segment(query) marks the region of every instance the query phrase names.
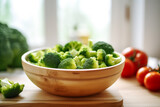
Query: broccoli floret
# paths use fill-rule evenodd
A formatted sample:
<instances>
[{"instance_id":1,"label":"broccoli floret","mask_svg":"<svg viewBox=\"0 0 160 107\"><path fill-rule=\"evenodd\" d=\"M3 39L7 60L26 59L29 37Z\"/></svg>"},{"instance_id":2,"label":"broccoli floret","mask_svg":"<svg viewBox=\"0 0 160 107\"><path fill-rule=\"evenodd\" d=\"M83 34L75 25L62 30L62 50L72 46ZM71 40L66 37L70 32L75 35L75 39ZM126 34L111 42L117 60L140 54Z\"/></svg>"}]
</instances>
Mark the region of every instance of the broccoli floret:
<instances>
[{"instance_id":1,"label":"broccoli floret","mask_svg":"<svg viewBox=\"0 0 160 107\"><path fill-rule=\"evenodd\" d=\"M81 61L81 66L83 66L85 62L87 59L88 58L83 58Z\"/></svg>"},{"instance_id":2,"label":"broccoli floret","mask_svg":"<svg viewBox=\"0 0 160 107\"><path fill-rule=\"evenodd\" d=\"M75 55L74 60L76 64L76 66L81 66L81 60L86 57L82 56L84 55L78 55L80 56L76 56Z\"/></svg>"},{"instance_id":3,"label":"broccoli floret","mask_svg":"<svg viewBox=\"0 0 160 107\"><path fill-rule=\"evenodd\" d=\"M110 66L118 64L120 61L121 63L121 57L114 57L113 54L107 54L105 57L105 62L107 66Z\"/></svg>"},{"instance_id":4,"label":"broccoli floret","mask_svg":"<svg viewBox=\"0 0 160 107\"><path fill-rule=\"evenodd\" d=\"M76 69L77 67L75 62L72 58L68 58L66 59L65 59L62 61L61 62L58 67L58 68L67 69Z\"/></svg>"},{"instance_id":5,"label":"broccoli floret","mask_svg":"<svg viewBox=\"0 0 160 107\"><path fill-rule=\"evenodd\" d=\"M92 48L93 44L93 43L89 38L88 43L88 47Z\"/></svg>"},{"instance_id":6,"label":"broccoli floret","mask_svg":"<svg viewBox=\"0 0 160 107\"><path fill-rule=\"evenodd\" d=\"M59 52L63 51L63 46L60 44L58 44L54 46L53 50L54 50L58 52Z\"/></svg>"},{"instance_id":7,"label":"broccoli floret","mask_svg":"<svg viewBox=\"0 0 160 107\"><path fill-rule=\"evenodd\" d=\"M57 53L47 53L43 56L45 57L41 59L43 60L39 61L42 63L43 66L43 62L46 67L57 68L61 60L61 58L59 54ZM41 65L41 64L40 63L40 65Z\"/></svg>"},{"instance_id":8,"label":"broccoli floret","mask_svg":"<svg viewBox=\"0 0 160 107\"><path fill-rule=\"evenodd\" d=\"M91 47L90 49L88 46L84 45L80 48L79 53L79 55L82 55L86 57L87 58L91 57L90 56Z\"/></svg>"},{"instance_id":9,"label":"broccoli floret","mask_svg":"<svg viewBox=\"0 0 160 107\"><path fill-rule=\"evenodd\" d=\"M99 68L107 67L105 63L106 62L101 62L99 66Z\"/></svg>"},{"instance_id":10,"label":"broccoli floret","mask_svg":"<svg viewBox=\"0 0 160 107\"><path fill-rule=\"evenodd\" d=\"M68 52L74 57L78 55L78 51L74 49L72 49L72 50Z\"/></svg>"},{"instance_id":11,"label":"broccoli floret","mask_svg":"<svg viewBox=\"0 0 160 107\"><path fill-rule=\"evenodd\" d=\"M95 51L90 51L90 57L97 57L97 52Z\"/></svg>"},{"instance_id":12,"label":"broccoli floret","mask_svg":"<svg viewBox=\"0 0 160 107\"><path fill-rule=\"evenodd\" d=\"M61 54L61 59L63 60L67 58L73 58L73 57L70 52L66 51L68 52L63 53L59 53Z\"/></svg>"},{"instance_id":13,"label":"broccoli floret","mask_svg":"<svg viewBox=\"0 0 160 107\"><path fill-rule=\"evenodd\" d=\"M98 68L99 67L98 62L95 57L91 57L87 59L83 65L84 70L85 69L89 69Z\"/></svg>"},{"instance_id":14,"label":"broccoli floret","mask_svg":"<svg viewBox=\"0 0 160 107\"><path fill-rule=\"evenodd\" d=\"M47 48L46 50L45 48L45 53L57 53L57 51L52 48Z\"/></svg>"},{"instance_id":15,"label":"broccoli floret","mask_svg":"<svg viewBox=\"0 0 160 107\"><path fill-rule=\"evenodd\" d=\"M114 52L114 51L113 47L109 44L105 42L101 41L96 42L93 46L92 49L96 51L99 49L103 49L106 53L106 54L110 54Z\"/></svg>"},{"instance_id":16,"label":"broccoli floret","mask_svg":"<svg viewBox=\"0 0 160 107\"><path fill-rule=\"evenodd\" d=\"M42 51L36 51L38 52L33 52L29 54L28 58L30 59L28 60L34 63L36 63L44 56L44 52Z\"/></svg>"},{"instance_id":17,"label":"broccoli floret","mask_svg":"<svg viewBox=\"0 0 160 107\"><path fill-rule=\"evenodd\" d=\"M64 47L64 51L70 51L74 49L77 51L79 51L80 47L81 49L82 43L81 42L75 41L71 41L67 43L66 43Z\"/></svg>"},{"instance_id":18,"label":"broccoli floret","mask_svg":"<svg viewBox=\"0 0 160 107\"><path fill-rule=\"evenodd\" d=\"M106 52L102 49L98 49L97 52L97 60L100 61L104 61L106 54Z\"/></svg>"},{"instance_id":19,"label":"broccoli floret","mask_svg":"<svg viewBox=\"0 0 160 107\"><path fill-rule=\"evenodd\" d=\"M8 80L6 77L4 80L3 78L0 82L0 88L1 86L0 90L2 94L5 98L10 98L18 96L23 90L24 86L24 84L20 85L19 83L13 83L15 82Z\"/></svg>"}]
</instances>

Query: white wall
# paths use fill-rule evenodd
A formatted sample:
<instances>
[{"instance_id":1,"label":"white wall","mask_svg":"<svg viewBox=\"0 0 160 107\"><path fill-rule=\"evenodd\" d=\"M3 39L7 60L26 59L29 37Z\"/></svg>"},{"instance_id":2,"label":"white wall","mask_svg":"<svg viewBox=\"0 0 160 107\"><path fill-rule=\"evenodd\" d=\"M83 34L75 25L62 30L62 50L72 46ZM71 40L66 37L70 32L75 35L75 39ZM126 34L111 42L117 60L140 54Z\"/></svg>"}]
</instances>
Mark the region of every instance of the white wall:
<instances>
[{"instance_id":1,"label":"white wall","mask_svg":"<svg viewBox=\"0 0 160 107\"><path fill-rule=\"evenodd\" d=\"M156 57L160 59L160 0L145 0L145 18L144 23L145 21L144 26L145 24L144 31L144 49L148 54L149 56Z\"/></svg>"}]
</instances>

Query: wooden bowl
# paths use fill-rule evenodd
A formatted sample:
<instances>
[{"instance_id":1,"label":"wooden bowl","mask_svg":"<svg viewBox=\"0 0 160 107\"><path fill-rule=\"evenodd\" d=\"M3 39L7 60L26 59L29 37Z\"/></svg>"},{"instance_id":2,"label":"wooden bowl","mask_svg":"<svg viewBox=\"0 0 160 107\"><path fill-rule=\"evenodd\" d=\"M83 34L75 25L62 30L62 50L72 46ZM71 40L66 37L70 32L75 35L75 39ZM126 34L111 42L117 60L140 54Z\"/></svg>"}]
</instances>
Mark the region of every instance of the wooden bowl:
<instances>
[{"instance_id":1,"label":"wooden bowl","mask_svg":"<svg viewBox=\"0 0 160 107\"><path fill-rule=\"evenodd\" d=\"M116 54L119 54L121 58L122 56L122 60L119 64L112 66L103 68L91 69L66 69L50 68L38 66L31 63L26 60L28 56L31 52L34 52L38 50L33 50L26 53L22 56L22 65L25 72L28 77L35 85L49 93L56 95L65 96L75 97L92 95L100 92L111 86L120 76L124 66L125 58L124 56L119 53Z\"/></svg>"}]
</instances>

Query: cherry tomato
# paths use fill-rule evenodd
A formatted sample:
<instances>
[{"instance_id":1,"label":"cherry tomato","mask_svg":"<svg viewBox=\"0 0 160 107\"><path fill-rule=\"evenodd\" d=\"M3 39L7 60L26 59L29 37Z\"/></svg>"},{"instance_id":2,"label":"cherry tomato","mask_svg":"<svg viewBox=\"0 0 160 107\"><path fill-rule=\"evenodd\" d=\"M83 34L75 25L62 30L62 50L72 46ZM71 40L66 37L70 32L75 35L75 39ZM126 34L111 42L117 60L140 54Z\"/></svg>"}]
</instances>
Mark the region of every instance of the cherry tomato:
<instances>
[{"instance_id":1,"label":"cherry tomato","mask_svg":"<svg viewBox=\"0 0 160 107\"><path fill-rule=\"evenodd\" d=\"M142 67L147 65L148 59L148 57L146 53L140 50L130 47L127 48L122 51L122 54L127 58L128 58L133 61L133 62L135 66L135 71L137 72L138 69Z\"/></svg>"},{"instance_id":2,"label":"cherry tomato","mask_svg":"<svg viewBox=\"0 0 160 107\"><path fill-rule=\"evenodd\" d=\"M136 78L141 85L144 85L144 79L147 73L148 73L152 70L151 69L150 67L142 67L137 71Z\"/></svg>"},{"instance_id":3,"label":"cherry tomato","mask_svg":"<svg viewBox=\"0 0 160 107\"><path fill-rule=\"evenodd\" d=\"M145 76L144 81L144 83L145 87L152 91L156 91L160 90L160 73L155 71L153 71L149 73Z\"/></svg>"},{"instance_id":4,"label":"cherry tomato","mask_svg":"<svg viewBox=\"0 0 160 107\"><path fill-rule=\"evenodd\" d=\"M135 67L133 62L129 59L125 59L125 63L124 68L121 74L121 77L130 77L134 75L135 73Z\"/></svg>"}]
</instances>

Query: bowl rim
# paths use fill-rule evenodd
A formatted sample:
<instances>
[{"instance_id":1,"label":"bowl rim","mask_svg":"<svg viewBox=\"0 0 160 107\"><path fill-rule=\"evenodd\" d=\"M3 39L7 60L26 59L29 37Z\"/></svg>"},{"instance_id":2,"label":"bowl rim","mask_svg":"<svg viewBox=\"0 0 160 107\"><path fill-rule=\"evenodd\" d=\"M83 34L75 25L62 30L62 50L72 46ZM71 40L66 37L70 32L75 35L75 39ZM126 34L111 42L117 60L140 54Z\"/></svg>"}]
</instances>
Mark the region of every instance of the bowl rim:
<instances>
[{"instance_id":1,"label":"bowl rim","mask_svg":"<svg viewBox=\"0 0 160 107\"><path fill-rule=\"evenodd\" d=\"M63 71L73 71L71 72L76 71L94 71L106 69L110 69L114 67L118 66L125 62L125 57L120 53L115 51L115 53L119 55L122 59L121 62L115 65L101 68L89 69L67 69L53 68L39 66L29 62L29 61L26 60L26 58L30 53L38 51L47 49L48 48L52 48L50 47L44 47L46 48L41 48L33 49L29 51L28 51L22 55L21 59L22 61L23 62L31 66L40 68L48 70L52 70Z\"/></svg>"}]
</instances>

